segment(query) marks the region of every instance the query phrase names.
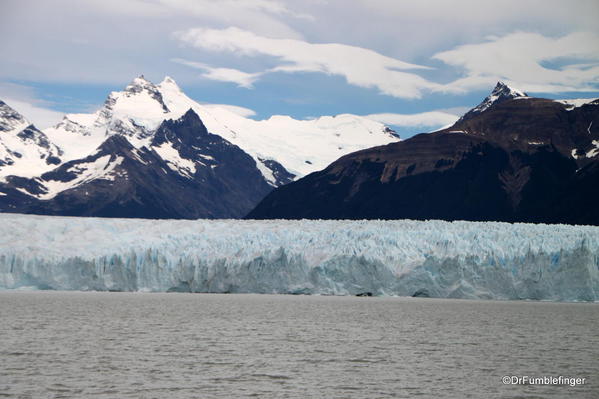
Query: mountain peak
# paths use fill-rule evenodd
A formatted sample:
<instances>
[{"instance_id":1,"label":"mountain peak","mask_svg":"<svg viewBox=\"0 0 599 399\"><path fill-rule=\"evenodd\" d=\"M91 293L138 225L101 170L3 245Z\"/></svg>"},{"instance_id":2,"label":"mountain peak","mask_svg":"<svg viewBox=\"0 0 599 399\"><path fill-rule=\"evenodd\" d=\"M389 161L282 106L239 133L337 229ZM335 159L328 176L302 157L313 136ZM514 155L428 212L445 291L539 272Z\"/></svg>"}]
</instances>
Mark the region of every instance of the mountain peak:
<instances>
[{"instance_id":1,"label":"mountain peak","mask_svg":"<svg viewBox=\"0 0 599 399\"><path fill-rule=\"evenodd\" d=\"M162 95L158 87L153 83L148 80L142 75L136 78L125 88L123 92L113 92L108 98L107 103L110 108L113 108L115 103L120 99L125 98L128 103L134 98L141 98L135 101L141 101L137 104L131 104L125 105L125 109L131 109L132 106L138 108L143 114L147 113L147 106L154 108L156 106L150 104L146 101L142 100L144 96L148 96L156 102L161 109L162 113L168 113L170 111L164 102ZM120 94L124 92L124 96ZM138 97L141 93L142 97Z\"/></svg>"},{"instance_id":2,"label":"mountain peak","mask_svg":"<svg viewBox=\"0 0 599 399\"><path fill-rule=\"evenodd\" d=\"M180 89L176 82L173 78L169 76L165 76L161 83L160 82L159 86L163 86L168 85L176 87L178 89Z\"/></svg>"},{"instance_id":3,"label":"mountain peak","mask_svg":"<svg viewBox=\"0 0 599 399\"><path fill-rule=\"evenodd\" d=\"M176 126L186 126L196 131L196 134L203 135L209 134L206 128L198 114L190 107L189 110L183 115L179 118L175 120L170 120L163 122L167 125Z\"/></svg>"},{"instance_id":4,"label":"mountain peak","mask_svg":"<svg viewBox=\"0 0 599 399\"><path fill-rule=\"evenodd\" d=\"M165 76L163 80L157 86L158 89L162 92L167 92L175 96L179 96L183 94L184 94L182 90L173 78L169 76Z\"/></svg>"},{"instance_id":5,"label":"mountain peak","mask_svg":"<svg viewBox=\"0 0 599 399\"><path fill-rule=\"evenodd\" d=\"M131 151L134 147L126 137L122 135L111 135L98 147L96 153L115 154L121 154L122 152Z\"/></svg>"},{"instance_id":6,"label":"mountain peak","mask_svg":"<svg viewBox=\"0 0 599 399\"><path fill-rule=\"evenodd\" d=\"M199 121L200 119L200 118L196 112L191 108L190 107L186 113L180 118L184 120L188 120Z\"/></svg>"},{"instance_id":7,"label":"mountain peak","mask_svg":"<svg viewBox=\"0 0 599 399\"><path fill-rule=\"evenodd\" d=\"M144 75L140 75L140 76L132 80L130 84L125 87L125 92L134 93L138 93L145 89L152 91L156 91L156 86L151 82L144 77Z\"/></svg>"},{"instance_id":8,"label":"mountain peak","mask_svg":"<svg viewBox=\"0 0 599 399\"><path fill-rule=\"evenodd\" d=\"M528 97L527 94L517 89L512 88L502 81L498 81L490 95L485 98L481 103L462 116L458 122L468 119L473 116L484 112L492 106L514 98Z\"/></svg>"},{"instance_id":9,"label":"mountain peak","mask_svg":"<svg viewBox=\"0 0 599 399\"><path fill-rule=\"evenodd\" d=\"M491 97L495 96L499 97L510 98L524 97L528 97L527 94L517 89L511 87L502 81L498 81L490 96Z\"/></svg>"},{"instance_id":10,"label":"mountain peak","mask_svg":"<svg viewBox=\"0 0 599 399\"><path fill-rule=\"evenodd\" d=\"M191 108L183 115L177 119L170 119L163 121L161 125L158 128L152 140L152 146L162 145L165 142L172 142L187 143L190 145L194 145L188 143L195 143L199 137L206 137L208 133L207 129L196 112Z\"/></svg>"}]
</instances>

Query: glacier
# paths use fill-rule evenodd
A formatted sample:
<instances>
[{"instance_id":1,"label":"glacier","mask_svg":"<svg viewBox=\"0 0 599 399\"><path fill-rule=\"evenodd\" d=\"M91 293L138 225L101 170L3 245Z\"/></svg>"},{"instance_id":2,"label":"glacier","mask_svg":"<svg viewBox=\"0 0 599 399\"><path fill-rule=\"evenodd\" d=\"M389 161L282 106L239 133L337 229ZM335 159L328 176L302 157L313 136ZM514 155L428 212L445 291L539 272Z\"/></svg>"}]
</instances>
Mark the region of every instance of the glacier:
<instances>
[{"instance_id":1,"label":"glacier","mask_svg":"<svg viewBox=\"0 0 599 399\"><path fill-rule=\"evenodd\" d=\"M40 289L71 290L232 293L264 293L346 295L362 294L481 299L524 299L566 301L599 301L599 227L589 226L397 220L341 221L321 220L159 220L83 218L8 214L0 214L0 289Z\"/></svg>"}]
</instances>

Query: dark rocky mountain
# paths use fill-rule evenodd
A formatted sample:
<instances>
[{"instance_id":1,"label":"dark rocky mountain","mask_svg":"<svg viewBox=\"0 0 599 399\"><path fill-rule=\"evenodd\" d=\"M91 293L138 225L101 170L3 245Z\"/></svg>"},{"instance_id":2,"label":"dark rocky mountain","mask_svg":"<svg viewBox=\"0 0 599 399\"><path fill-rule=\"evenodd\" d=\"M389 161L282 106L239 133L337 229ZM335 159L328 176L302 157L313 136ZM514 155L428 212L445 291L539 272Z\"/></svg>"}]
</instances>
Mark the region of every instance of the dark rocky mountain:
<instances>
[{"instance_id":1,"label":"dark rocky mountain","mask_svg":"<svg viewBox=\"0 0 599 399\"><path fill-rule=\"evenodd\" d=\"M430 219L587 224L599 224L599 132L599 99L583 105L530 97L499 82L492 94L451 127L434 133L420 134L404 141L360 151L344 156L324 169L272 191L246 218L373 219Z\"/></svg>"},{"instance_id":2,"label":"dark rocky mountain","mask_svg":"<svg viewBox=\"0 0 599 399\"><path fill-rule=\"evenodd\" d=\"M84 158L66 162L55 169L30 179L9 175L0 186L0 211L41 214L79 216L160 218L234 218L243 216L273 188L263 178L252 157L236 146L219 136L210 134L196 113L190 110L178 120L168 120L162 123L155 133L149 146L136 148L122 135L111 135L97 148L96 152Z\"/></svg>"}]
</instances>

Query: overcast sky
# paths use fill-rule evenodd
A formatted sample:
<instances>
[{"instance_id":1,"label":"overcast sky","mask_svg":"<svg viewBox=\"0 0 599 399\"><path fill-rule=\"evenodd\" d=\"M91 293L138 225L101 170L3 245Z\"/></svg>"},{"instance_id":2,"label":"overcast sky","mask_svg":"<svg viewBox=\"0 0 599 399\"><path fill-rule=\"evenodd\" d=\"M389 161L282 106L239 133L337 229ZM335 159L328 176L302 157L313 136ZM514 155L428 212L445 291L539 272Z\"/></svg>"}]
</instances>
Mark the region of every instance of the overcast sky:
<instances>
[{"instance_id":1,"label":"overcast sky","mask_svg":"<svg viewBox=\"0 0 599 399\"><path fill-rule=\"evenodd\" d=\"M404 136L444 126L485 97L499 79L532 95L553 98L599 97L599 2L595 0L504 0L500 1L309 0L1 0L0 5L0 97L42 128L57 122L64 112L91 112L101 105L110 90L120 90L139 74L158 84L166 74L174 78L189 96L202 103L235 105L242 114L260 119L279 113L304 118L342 113L368 115L397 127Z\"/></svg>"}]
</instances>

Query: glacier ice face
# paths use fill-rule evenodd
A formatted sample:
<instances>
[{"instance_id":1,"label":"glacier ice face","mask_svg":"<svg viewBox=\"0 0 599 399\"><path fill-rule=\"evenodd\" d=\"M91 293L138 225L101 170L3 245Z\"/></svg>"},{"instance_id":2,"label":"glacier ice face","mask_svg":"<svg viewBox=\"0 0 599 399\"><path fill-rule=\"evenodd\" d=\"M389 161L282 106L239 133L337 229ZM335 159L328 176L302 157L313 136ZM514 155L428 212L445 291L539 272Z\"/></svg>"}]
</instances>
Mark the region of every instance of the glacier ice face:
<instances>
[{"instance_id":1,"label":"glacier ice face","mask_svg":"<svg viewBox=\"0 0 599 399\"><path fill-rule=\"evenodd\" d=\"M24 288L77 290L293 293L350 295L367 292L377 295L421 295L435 297L599 301L599 228L590 226L546 225L429 221L391 221L179 220L149 220L82 218L0 214L0 287L8 289Z\"/></svg>"}]
</instances>

